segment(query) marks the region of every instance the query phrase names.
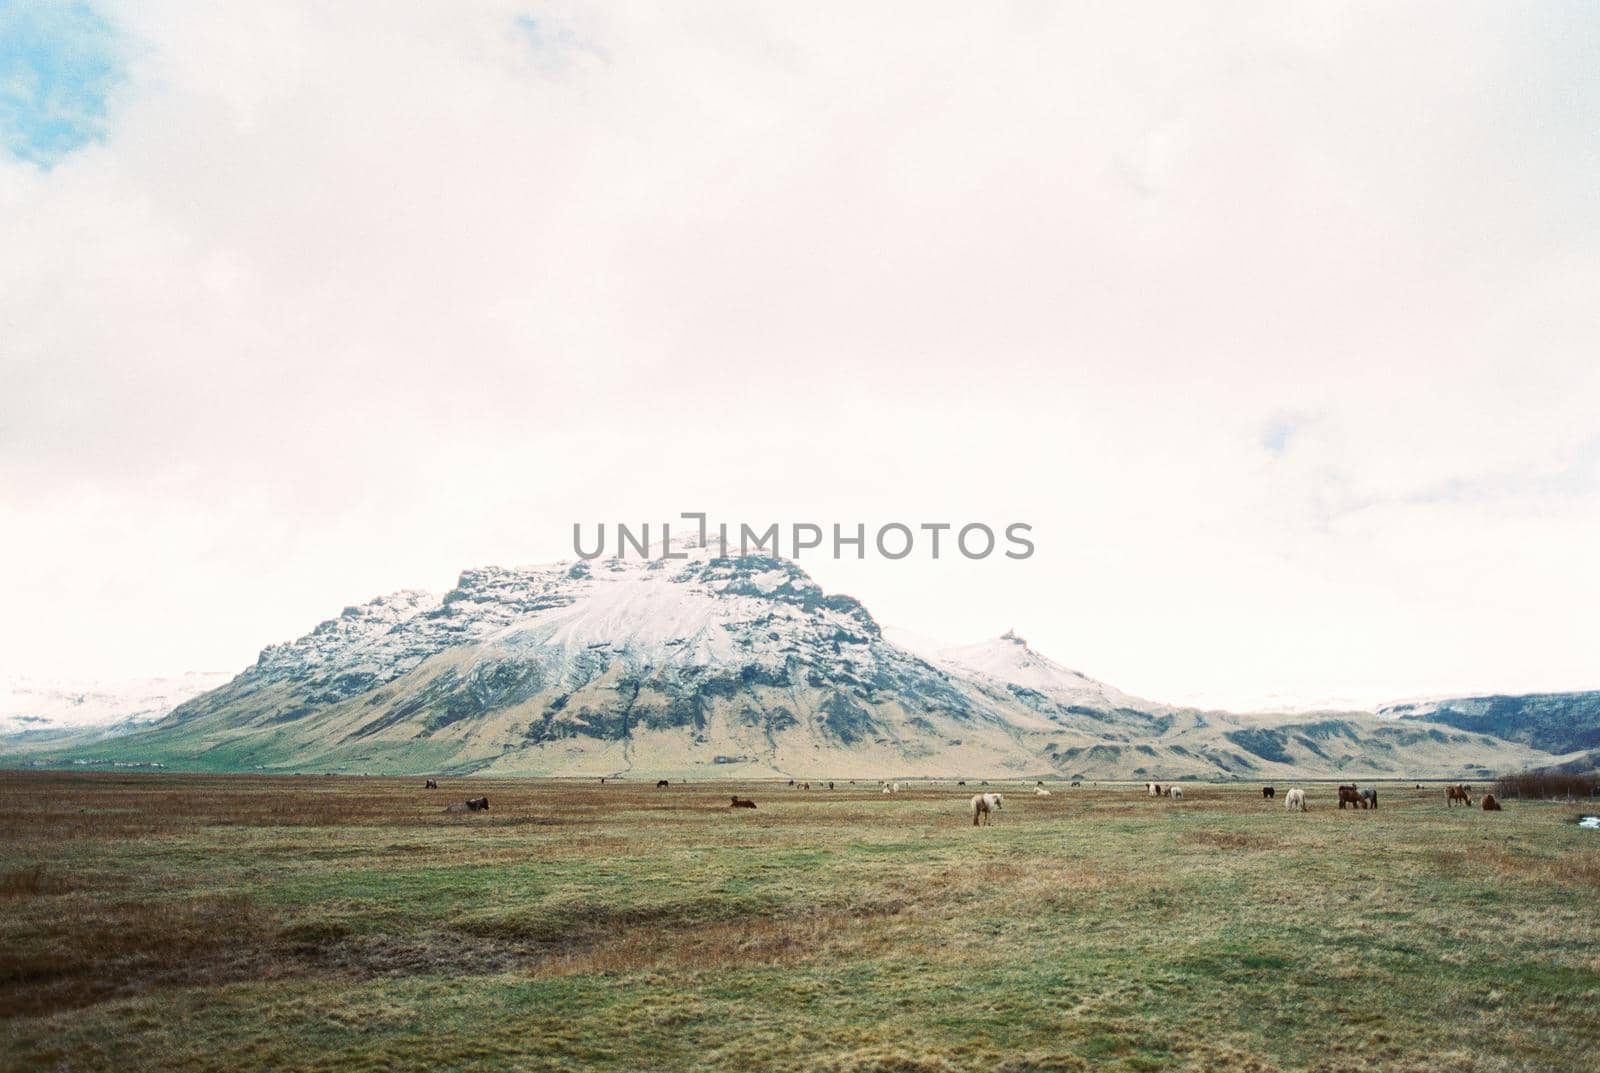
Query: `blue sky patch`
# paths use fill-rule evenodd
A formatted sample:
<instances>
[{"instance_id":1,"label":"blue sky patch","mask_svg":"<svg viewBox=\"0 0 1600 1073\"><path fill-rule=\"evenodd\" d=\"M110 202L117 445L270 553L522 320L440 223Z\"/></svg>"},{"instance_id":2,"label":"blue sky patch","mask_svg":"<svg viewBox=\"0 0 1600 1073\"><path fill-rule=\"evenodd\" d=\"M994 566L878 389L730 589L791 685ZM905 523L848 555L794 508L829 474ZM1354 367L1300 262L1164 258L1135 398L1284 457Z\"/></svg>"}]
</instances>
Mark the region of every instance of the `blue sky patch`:
<instances>
[{"instance_id":1,"label":"blue sky patch","mask_svg":"<svg viewBox=\"0 0 1600 1073\"><path fill-rule=\"evenodd\" d=\"M1300 427L1300 420L1290 415L1277 415L1261 431L1260 440L1261 446L1276 458L1283 455Z\"/></svg>"},{"instance_id":2,"label":"blue sky patch","mask_svg":"<svg viewBox=\"0 0 1600 1073\"><path fill-rule=\"evenodd\" d=\"M73 0L0 0L0 151L47 168L83 145L103 140L106 129L107 96L121 77L116 37L109 24L87 4Z\"/></svg>"}]
</instances>

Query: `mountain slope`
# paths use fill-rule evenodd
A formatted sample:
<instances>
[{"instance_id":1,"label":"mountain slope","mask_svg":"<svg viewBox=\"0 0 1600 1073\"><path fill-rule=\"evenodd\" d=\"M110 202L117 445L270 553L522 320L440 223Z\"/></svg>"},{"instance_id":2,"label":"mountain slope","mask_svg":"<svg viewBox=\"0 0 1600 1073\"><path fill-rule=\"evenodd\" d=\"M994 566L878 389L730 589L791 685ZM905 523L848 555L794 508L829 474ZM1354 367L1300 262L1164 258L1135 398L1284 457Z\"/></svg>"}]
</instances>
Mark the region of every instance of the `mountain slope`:
<instances>
[{"instance_id":1,"label":"mountain slope","mask_svg":"<svg viewBox=\"0 0 1600 1073\"><path fill-rule=\"evenodd\" d=\"M714 548L682 548L675 559L589 561L519 569L470 569L448 594L402 591L348 609L296 641L266 648L255 664L223 685L178 707L162 722L80 749L26 750L43 761L157 763L200 769L591 775L890 777L919 775L1286 778L1299 775L1470 775L1550 761L1548 752L1447 726L1400 723L1366 714L1276 718L1180 709L1131 696L1046 659L1012 633L982 644L918 655L887 637L859 601L825 593L792 561L762 556L724 557Z\"/></svg>"},{"instance_id":2,"label":"mountain slope","mask_svg":"<svg viewBox=\"0 0 1600 1073\"><path fill-rule=\"evenodd\" d=\"M1600 691L1517 695L1495 695L1393 704L1380 710L1381 714L1408 720L1424 720L1523 744L1554 754L1600 750Z\"/></svg>"}]
</instances>

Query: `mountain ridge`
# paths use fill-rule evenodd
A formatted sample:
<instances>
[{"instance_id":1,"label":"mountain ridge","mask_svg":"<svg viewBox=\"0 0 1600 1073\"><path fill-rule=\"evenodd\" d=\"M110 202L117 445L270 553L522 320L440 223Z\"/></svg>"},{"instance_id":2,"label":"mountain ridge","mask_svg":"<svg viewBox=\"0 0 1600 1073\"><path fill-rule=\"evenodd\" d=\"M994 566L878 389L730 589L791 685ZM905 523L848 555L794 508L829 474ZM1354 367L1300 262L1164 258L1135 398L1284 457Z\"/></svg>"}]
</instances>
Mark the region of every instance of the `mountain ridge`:
<instances>
[{"instance_id":1,"label":"mountain ridge","mask_svg":"<svg viewBox=\"0 0 1600 1073\"><path fill-rule=\"evenodd\" d=\"M74 749L27 751L33 762L125 762L220 770L597 775L913 777L976 775L1093 778L1285 778L1299 776L1484 776L1494 770L1556 762L1550 751L1464 727L1361 713L1272 716L1198 711L1134 697L1040 655L1012 631L986 642L919 653L899 644L854 597L826 593L793 560L680 545L680 558L586 560L529 567L467 569L445 594L403 589L348 608L298 639L264 647L255 663L225 683L181 704L158 723Z\"/></svg>"}]
</instances>

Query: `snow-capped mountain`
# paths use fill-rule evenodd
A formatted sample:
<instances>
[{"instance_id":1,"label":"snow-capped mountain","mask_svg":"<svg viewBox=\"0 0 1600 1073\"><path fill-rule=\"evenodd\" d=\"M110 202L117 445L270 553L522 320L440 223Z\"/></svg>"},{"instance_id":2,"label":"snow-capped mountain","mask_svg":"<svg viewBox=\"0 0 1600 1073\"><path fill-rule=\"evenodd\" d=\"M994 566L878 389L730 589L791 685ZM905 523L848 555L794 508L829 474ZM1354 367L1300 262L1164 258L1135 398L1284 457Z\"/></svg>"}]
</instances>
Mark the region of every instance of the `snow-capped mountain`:
<instances>
[{"instance_id":1,"label":"snow-capped mountain","mask_svg":"<svg viewBox=\"0 0 1600 1073\"><path fill-rule=\"evenodd\" d=\"M1102 711L1125 709L1148 712L1169 711L1170 706L1134 697L1040 655L1011 629L991 640L963 646L939 646L908 632L889 630L885 634L892 641L950 671L989 684L1008 688L1015 686L1036 692L1063 706L1081 706Z\"/></svg>"},{"instance_id":2,"label":"snow-capped mountain","mask_svg":"<svg viewBox=\"0 0 1600 1073\"><path fill-rule=\"evenodd\" d=\"M1100 778L1429 772L1478 775L1492 767L1525 766L1535 750L1467 732L1354 715L1302 721L1185 710L1133 697L1041 656L1012 632L985 643L919 654L897 643L853 597L826 594L794 561L766 556L726 556L712 547L676 546L673 558L592 560L524 568L467 570L448 594L401 591L346 610L293 642L267 647L253 667L180 706L158 724L44 760L155 763L207 769L585 775L609 774L860 777L927 775L1047 775Z\"/></svg>"},{"instance_id":3,"label":"snow-capped mountain","mask_svg":"<svg viewBox=\"0 0 1600 1073\"><path fill-rule=\"evenodd\" d=\"M226 683L233 675L225 672L191 672L183 675L108 681L72 682L41 680L12 676L0 685L0 735L28 731L56 731L153 722L191 698Z\"/></svg>"}]
</instances>

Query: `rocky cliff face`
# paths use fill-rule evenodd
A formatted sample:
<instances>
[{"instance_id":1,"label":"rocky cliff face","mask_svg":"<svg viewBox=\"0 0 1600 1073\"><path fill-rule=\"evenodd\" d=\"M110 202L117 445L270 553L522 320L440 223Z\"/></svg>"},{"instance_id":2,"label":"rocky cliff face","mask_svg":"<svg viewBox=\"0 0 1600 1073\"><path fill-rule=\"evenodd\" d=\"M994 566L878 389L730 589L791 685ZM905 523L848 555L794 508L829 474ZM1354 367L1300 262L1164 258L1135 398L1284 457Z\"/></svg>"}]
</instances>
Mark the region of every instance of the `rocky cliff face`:
<instances>
[{"instance_id":1,"label":"rocky cliff face","mask_svg":"<svg viewBox=\"0 0 1600 1073\"><path fill-rule=\"evenodd\" d=\"M917 654L892 641L856 599L824 593L793 561L763 556L725 556L714 548L679 548L680 559L595 560L533 568L469 570L446 595L402 591L346 610L296 641L266 648L255 664L221 687L185 703L156 726L96 745L97 755L213 769L590 775L619 773L750 776L1045 775L1098 778L1378 773L1480 774L1490 766L1524 766L1535 750L1453 728L1412 729L1364 715L1276 721L1175 708L1136 698L1052 662L1012 634L979 645Z\"/></svg>"}]
</instances>

